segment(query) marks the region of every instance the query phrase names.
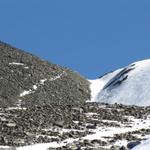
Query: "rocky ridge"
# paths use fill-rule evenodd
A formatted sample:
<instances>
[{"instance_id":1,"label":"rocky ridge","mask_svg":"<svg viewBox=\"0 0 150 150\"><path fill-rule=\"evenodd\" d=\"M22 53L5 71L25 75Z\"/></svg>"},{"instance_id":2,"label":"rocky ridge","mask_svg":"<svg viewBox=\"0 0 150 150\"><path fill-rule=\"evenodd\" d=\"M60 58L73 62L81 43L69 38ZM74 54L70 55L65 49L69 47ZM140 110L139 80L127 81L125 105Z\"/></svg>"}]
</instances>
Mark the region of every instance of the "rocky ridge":
<instances>
[{"instance_id":1,"label":"rocky ridge","mask_svg":"<svg viewBox=\"0 0 150 150\"><path fill-rule=\"evenodd\" d=\"M86 101L90 99L90 95L89 82L82 77L78 74L69 69L44 61L37 57L31 54L25 52L19 49L13 47L5 43L1 42L0 43L0 100L0 107L17 107L15 106L27 107L35 104L44 105L42 104L59 103L81 103Z\"/></svg>"}]
</instances>

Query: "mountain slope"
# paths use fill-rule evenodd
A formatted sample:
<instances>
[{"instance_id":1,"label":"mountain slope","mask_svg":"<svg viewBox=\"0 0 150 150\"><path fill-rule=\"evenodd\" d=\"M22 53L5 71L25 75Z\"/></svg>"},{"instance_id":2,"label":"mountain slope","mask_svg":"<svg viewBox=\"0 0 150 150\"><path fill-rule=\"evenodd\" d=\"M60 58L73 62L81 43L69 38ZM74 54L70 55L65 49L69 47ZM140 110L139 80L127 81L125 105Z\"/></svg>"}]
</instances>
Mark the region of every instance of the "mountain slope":
<instances>
[{"instance_id":1,"label":"mountain slope","mask_svg":"<svg viewBox=\"0 0 150 150\"><path fill-rule=\"evenodd\" d=\"M150 59L146 60L142 61L136 62L128 66L107 74L96 80L90 80L91 84L92 96L92 101L102 102L111 103L120 103L128 105L132 105L149 106L150 104L150 93L149 95L150 87L150 75L149 77L150 71ZM95 89L98 91L95 91L94 87L99 87Z\"/></svg>"},{"instance_id":2,"label":"mountain slope","mask_svg":"<svg viewBox=\"0 0 150 150\"><path fill-rule=\"evenodd\" d=\"M58 66L48 62L44 61L33 55L20 50L2 42L0 42L0 100L0 107L23 107L35 105L40 105L54 103L64 103L73 104L82 103L90 99L90 95L89 82L82 77L78 74L74 72L69 69Z\"/></svg>"},{"instance_id":3,"label":"mountain slope","mask_svg":"<svg viewBox=\"0 0 150 150\"><path fill-rule=\"evenodd\" d=\"M141 144L136 146L133 150L149 150L150 148L150 138L149 140L143 141Z\"/></svg>"},{"instance_id":4,"label":"mountain slope","mask_svg":"<svg viewBox=\"0 0 150 150\"><path fill-rule=\"evenodd\" d=\"M139 62L113 72L107 74L98 79L88 81L78 74L66 68L44 61L37 57L2 42L0 42L0 149L8 150L43 150L50 149L62 150L74 149L117 150L131 149L140 143L145 139L150 138L150 107L131 106L127 106L120 104L115 104L99 103L101 101L113 103L115 100L110 98L116 98L120 94L124 96L119 98L133 98L133 103L137 104L133 95L136 90L134 86L141 91L142 88L144 92L145 85L148 89L149 79L148 75L149 71L149 60ZM130 92L132 97L127 96L125 97L123 90ZM97 102L89 102L91 93L92 91L92 101L99 101ZM118 103L123 103L118 99L116 99ZM146 100L142 97L141 103L145 103L142 100ZM149 93L142 93L144 96ZM92 83L90 92L90 82ZM129 104L131 101L125 101Z\"/></svg>"},{"instance_id":5,"label":"mountain slope","mask_svg":"<svg viewBox=\"0 0 150 150\"><path fill-rule=\"evenodd\" d=\"M11 150L47 150L48 147L50 150L54 149L59 150L77 150L75 149L84 150L90 149L99 150L129 150L140 143L144 139L150 138L150 107L127 106L115 104L111 105L106 104L102 103L85 103L82 105L75 106L69 105L65 106L61 105L57 105L33 106L29 108L25 109L0 109L0 147L7 148L7 146L10 146ZM125 149L127 147L130 149Z\"/></svg>"}]
</instances>

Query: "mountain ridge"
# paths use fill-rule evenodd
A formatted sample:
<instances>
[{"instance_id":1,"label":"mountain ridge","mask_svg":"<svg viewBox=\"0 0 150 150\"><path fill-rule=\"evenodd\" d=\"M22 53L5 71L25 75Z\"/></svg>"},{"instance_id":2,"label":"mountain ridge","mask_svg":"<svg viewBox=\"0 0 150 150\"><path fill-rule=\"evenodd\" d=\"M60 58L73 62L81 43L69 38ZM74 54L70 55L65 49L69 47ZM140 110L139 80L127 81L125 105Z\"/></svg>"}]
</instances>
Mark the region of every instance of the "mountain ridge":
<instances>
[{"instance_id":1,"label":"mountain ridge","mask_svg":"<svg viewBox=\"0 0 150 150\"><path fill-rule=\"evenodd\" d=\"M19 105L25 106L35 104L48 104L52 102L61 103L62 99L66 99L67 103L82 103L82 102L90 99L90 93L89 84L87 80L86 80L80 75L67 68L61 67L57 65L42 60L38 57L26 52L19 49L13 47L5 43L0 42L0 60L1 70L0 68L1 85L4 86L0 88L0 107L7 107L7 105L14 108L17 103L21 103ZM78 94L79 98L76 97ZM59 80L59 82L56 81Z\"/></svg>"}]
</instances>

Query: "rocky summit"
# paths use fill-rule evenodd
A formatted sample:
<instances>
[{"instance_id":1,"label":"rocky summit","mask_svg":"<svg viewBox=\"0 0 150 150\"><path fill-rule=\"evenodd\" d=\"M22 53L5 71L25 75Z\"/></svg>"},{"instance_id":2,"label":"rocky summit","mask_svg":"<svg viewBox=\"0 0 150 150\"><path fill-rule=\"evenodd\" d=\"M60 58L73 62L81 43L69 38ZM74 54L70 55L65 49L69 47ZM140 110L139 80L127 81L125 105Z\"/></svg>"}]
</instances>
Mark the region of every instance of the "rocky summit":
<instances>
[{"instance_id":1,"label":"rocky summit","mask_svg":"<svg viewBox=\"0 0 150 150\"><path fill-rule=\"evenodd\" d=\"M19 49L13 47L5 43L0 42L0 107L26 107L34 105L42 105L54 103L58 103L74 104L82 103L90 99L90 95L89 82L77 73L76 73L69 69L44 61L37 57L31 54L25 52Z\"/></svg>"}]
</instances>

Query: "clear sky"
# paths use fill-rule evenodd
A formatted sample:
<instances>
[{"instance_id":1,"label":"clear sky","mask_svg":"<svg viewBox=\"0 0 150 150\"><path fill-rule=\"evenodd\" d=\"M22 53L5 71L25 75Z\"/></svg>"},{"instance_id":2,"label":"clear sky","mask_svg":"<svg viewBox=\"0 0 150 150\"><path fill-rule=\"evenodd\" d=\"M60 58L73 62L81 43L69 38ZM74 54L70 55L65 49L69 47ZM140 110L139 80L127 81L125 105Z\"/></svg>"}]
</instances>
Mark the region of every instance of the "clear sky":
<instances>
[{"instance_id":1,"label":"clear sky","mask_svg":"<svg viewBox=\"0 0 150 150\"><path fill-rule=\"evenodd\" d=\"M111 71L135 61L150 58L150 0L0 0L0 40L8 43L16 47L20 48L37 55L42 58L54 63L71 68L79 72L87 78L95 78L106 72Z\"/></svg>"}]
</instances>

